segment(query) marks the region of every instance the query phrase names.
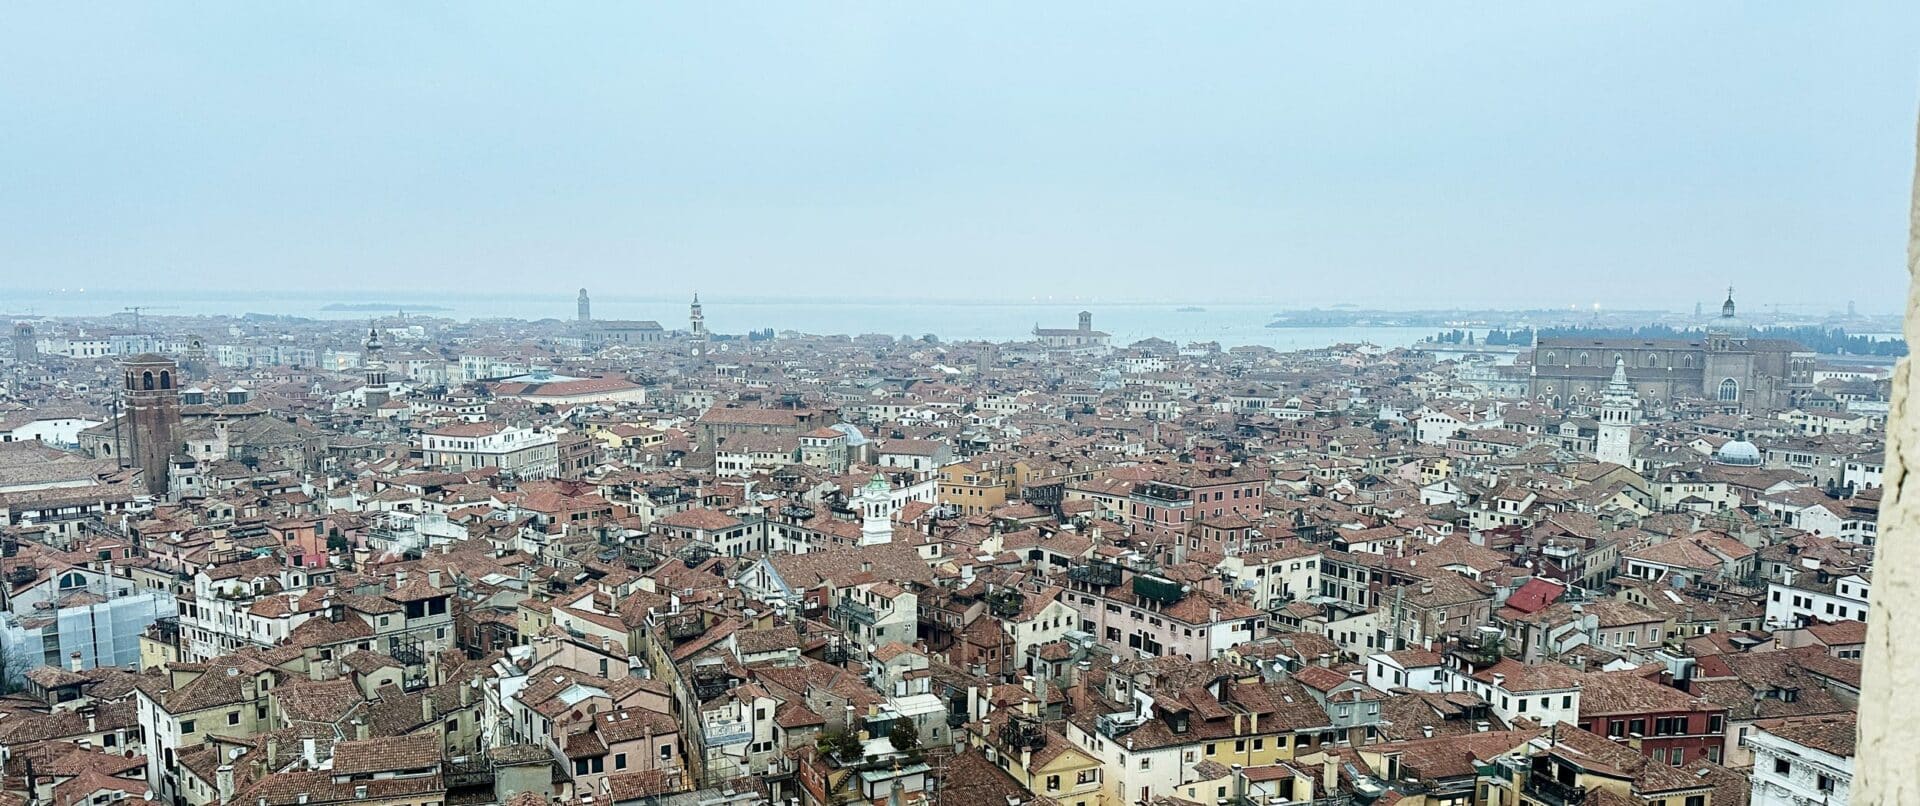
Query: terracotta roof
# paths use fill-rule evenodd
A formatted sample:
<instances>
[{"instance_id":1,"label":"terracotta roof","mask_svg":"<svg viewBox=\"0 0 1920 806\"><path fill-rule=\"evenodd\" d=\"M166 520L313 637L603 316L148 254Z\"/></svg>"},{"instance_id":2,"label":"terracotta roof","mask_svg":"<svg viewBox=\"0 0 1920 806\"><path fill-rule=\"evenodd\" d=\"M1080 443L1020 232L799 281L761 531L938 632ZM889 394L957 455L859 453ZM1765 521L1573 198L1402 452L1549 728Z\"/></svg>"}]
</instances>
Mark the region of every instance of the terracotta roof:
<instances>
[{"instance_id":1,"label":"terracotta roof","mask_svg":"<svg viewBox=\"0 0 1920 806\"><path fill-rule=\"evenodd\" d=\"M442 757L441 741L437 734L424 732L402 736L382 737L340 742L335 745L333 773L338 774L355 774L410 770L432 767L438 764Z\"/></svg>"},{"instance_id":2,"label":"terracotta roof","mask_svg":"<svg viewBox=\"0 0 1920 806\"><path fill-rule=\"evenodd\" d=\"M1794 743L1844 758L1854 756L1857 737L1856 717L1852 714L1835 715L1765 720L1756 723L1757 728Z\"/></svg>"}]
</instances>

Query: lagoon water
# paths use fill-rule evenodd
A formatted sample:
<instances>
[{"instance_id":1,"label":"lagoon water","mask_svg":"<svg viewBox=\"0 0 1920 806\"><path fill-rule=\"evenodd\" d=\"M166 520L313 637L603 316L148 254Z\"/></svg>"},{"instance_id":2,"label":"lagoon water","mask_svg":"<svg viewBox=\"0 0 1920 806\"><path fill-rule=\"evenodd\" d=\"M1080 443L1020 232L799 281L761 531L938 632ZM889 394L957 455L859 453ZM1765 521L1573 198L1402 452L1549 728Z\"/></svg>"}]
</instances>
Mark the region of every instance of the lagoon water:
<instances>
[{"instance_id":1,"label":"lagoon water","mask_svg":"<svg viewBox=\"0 0 1920 806\"><path fill-rule=\"evenodd\" d=\"M1365 342L1385 346L1406 346L1435 332L1431 327L1349 327L1265 328L1280 307L1272 304L1220 303L981 302L788 300L729 297L719 294L702 296L707 325L714 332L739 333L766 328L824 334L936 335L948 341L982 339L1005 341L1027 338L1034 327L1072 328L1081 310L1093 312L1095 328L1110 333L1118 346L1153 336L1176 342L1219 341L1223 346L1262 345L1284 350L1305 349L1346 342ZM573 319L576 305L572 295L421 295L353 293L160 293L76 290L60 291L0 291L0 319L17 316L97 317L113 315L132 305L148 306L144 316L272 314L324 319L386 318L414 306L409 315L465 320L474 318ZM671 329L687 327L687 301L607 295L592 298L592 314L598 319L652 319ZM393 309L326 310L332 304L358 305L391 304ZM1190 306L1204 307L1200 312L1178 310Z\"/></svg>"}]
</instances>

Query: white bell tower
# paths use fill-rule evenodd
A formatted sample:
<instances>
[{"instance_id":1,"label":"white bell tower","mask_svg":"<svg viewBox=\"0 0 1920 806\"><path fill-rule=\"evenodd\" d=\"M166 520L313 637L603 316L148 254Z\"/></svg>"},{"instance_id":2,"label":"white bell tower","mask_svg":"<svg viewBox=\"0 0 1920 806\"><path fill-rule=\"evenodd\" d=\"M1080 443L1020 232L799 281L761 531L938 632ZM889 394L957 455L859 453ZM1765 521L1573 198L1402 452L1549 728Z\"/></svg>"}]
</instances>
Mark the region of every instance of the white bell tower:
<instances>
[{"instance_id":1,"label":"white bell tower","mask_svg":"<svg viewBox=\"0 0 1920 806\"><path fill-rule=\"evenodd\" d=\"M856 494L854 502L862 517L860 545L865 546L891 543L893 535L891 487L883 476L876 473Z\"/></svg>"},{"instance_id":2,"label":"white bell tower","mask_svg":"<svg viewBox=\"0 0 1920 806\"><path fill-rule=\"evenodd\" d=\"M1599 461L1630 466L1634 426L1639 423L1640 403L1634 388L1627 379L1625 361L1617 358L1613 375L1605 390L1601 407L1596 446L1596 457Z\"/></svg>"}]
</instances>

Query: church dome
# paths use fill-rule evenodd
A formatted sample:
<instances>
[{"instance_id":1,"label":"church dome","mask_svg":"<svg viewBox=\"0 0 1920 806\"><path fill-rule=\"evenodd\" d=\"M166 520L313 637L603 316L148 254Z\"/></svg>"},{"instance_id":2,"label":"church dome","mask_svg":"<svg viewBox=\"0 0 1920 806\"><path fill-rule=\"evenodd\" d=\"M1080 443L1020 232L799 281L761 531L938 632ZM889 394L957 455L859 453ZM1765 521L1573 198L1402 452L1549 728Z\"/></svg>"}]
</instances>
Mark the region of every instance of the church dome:
<instances>
[{"instance_id":1,"label":"church dome","mask_svg":"<svg viewBox=\"0 0 1920 806\"><path fill-rule=\"evenodd\" d=\"M1722 306L1720 316L1711 323L1710 330L1726 333L1737 333L1747 331L1748 325L1738 316L1736 305L1733 296L1733 289L1729 288L1727 297Z\"/></svg>"},{"instance_id":2,"label":"church dome","mask_svg":"<svg viewBox=\"0 0 1920 806\"><path fill-rule=\"evenodd\" d=\"M846 445L851 446L858 446L866 444L868 440L865 435L861 433L857 427L847 423L839 423L829 427L846 435Z\"/></svg>"},{"instance_id":3,"label":"church dome","mask_svg":"<svg viewBox=\"0 0 1920 806\"><path fill-rule=\"evenodd\" d=\"M1761 464L1762 458L1759 450L1753 443L1743 440L1735 440L1724 444L1715 454L1715 460L1717 464L1736 466L1757 466Z\"/></svg>"}]
</instances>

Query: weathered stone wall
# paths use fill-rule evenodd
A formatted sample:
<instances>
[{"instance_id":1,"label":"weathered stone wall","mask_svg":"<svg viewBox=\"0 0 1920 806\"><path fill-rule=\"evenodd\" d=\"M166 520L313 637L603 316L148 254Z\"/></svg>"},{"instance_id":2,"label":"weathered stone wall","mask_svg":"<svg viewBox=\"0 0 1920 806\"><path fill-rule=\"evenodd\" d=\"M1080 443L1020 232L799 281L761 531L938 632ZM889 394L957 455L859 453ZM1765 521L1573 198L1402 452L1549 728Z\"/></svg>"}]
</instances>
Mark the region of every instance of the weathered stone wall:
<instances>
[{"instance_id":1,"label":"weathered stone wall","mask_svg":"<svg viewBox=\"0 0 1920 806\"><path fill-rule=\"evenodd\" d=\"M1889 416L1885 486L1880 518L1860 709L1856 788L1851 801L1856 804L1920 804L1920 487L1907 488L1907 471L1920 465L1920 405L1909 358L1900 360L1893 379L1892 408ZM1920 173L1917 169L1910 213L1910 232L1907 257L1910 280L1904 330L1908 344L1920 343L1920 299L1912 282L1920 271Z\"/></svg>"}]
</instances>

